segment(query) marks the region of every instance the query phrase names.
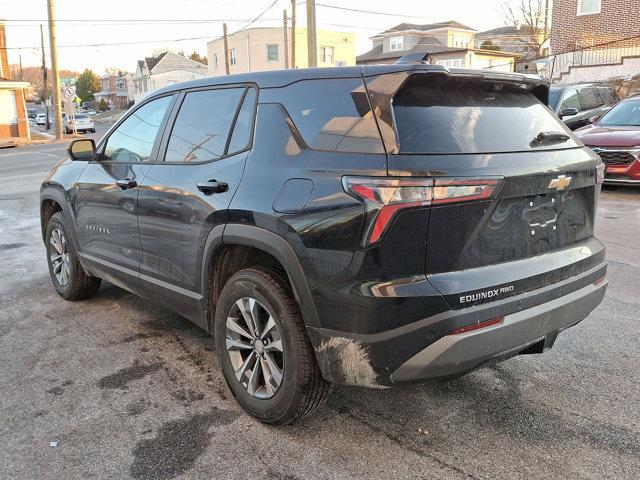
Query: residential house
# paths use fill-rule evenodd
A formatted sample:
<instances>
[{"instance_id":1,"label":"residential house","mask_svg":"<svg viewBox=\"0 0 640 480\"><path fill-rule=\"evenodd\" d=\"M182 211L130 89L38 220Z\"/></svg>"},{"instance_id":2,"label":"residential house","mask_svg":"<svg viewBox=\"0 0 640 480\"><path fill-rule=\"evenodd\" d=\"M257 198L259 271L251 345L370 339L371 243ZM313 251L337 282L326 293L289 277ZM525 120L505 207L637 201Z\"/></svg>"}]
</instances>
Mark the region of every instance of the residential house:
<instances>
[{"instance_id":1,"label":"residential house","mask_svg":"<svg viewBox=\"0 0 640 480\"><path fill-rule=\"evenodd\" d=\"M101 76L101 80L102 88L100 92L94 94L95 101L99 103L103 99L110 108L124 109L129 101L128 86L130 75L120 71L116 74L110 74L108 73Z\"/></svg>"},{"instance_id":2,"label":"residential house","mask_svg":"<svg viewBox=\"0 0 640 480\"><path fill-rule=\"evenodd\" d=\"M0 146L10 146L31 141L25 101L25 90L29 88L30 84L26 82L12 80L8 62L7 52L7 48L4 23L0 21Z\"/></svg>"},{"instance_id":3,"label":"residential house","mask_svg":"<svg viewBox=\"0 0 640 480\"><path fill-rule=\"evenodd\" d=\"M548 65L547 74L555 83L572 83L580 81L590 81L605 80L637 74L640 70L640 0L554 0L552 13L550 46L552 57Z\"/></svg>"},{"instance_id":4,"label":"residential house","mask_svg":"<svg viewBox=\"0 0 640 480\"><path fill-rule=\"evenodd\" d=\"M137 102L143 98L148 94L165 86L180 82L202 78L206 76L208 66L177 54L170 52L164 52L155 57L148 57L138 61L135 72L131 78L131 85L129 88L129 92L132 99Z\"/></svg>"},{"instance_id":5,"label":"residential house","mask_svg":"<svg viewBox=\"0 0 640 480\"><path fill-rule=\"evenodd\" d=\"M282 28L251 28L229 35L228 34L229 68L231 74L236 73L282 69L293 66L292 61L292 55L291 28L287 34L286 56L285 49L284 33ZM355 66L355 34L351 33L325 30L317 30L318 58L318 67L339 66ZM225 75L224 39L217 39L207 43L208 76ZM303 68L308 66L307 45L307 29L297 27L295 37L295 67Z\"/></svg>"},{"instance_id":6,"label":"residential house","mask_svg":"<svg viewBox=\"0 0 640 480\"><path fill-rule=\"evenodd\" d=\"M512 52L518 54L516 66L516 71L524 73L536 73L536 69L537 65L535 61L539 58L547 56L548 52L545 41L544 29L535 29L525 23L517 26L512 25L496 28L481 32L475 33L475 44L476 48L487 49Z\"/></svg>"},{"instance_id":7,"label":"residential house","mask_svg":"<svg viewBox=\"0 0 640 480\"><path fill-rule=\"evenodd\" d=\"M420 25L416 24L402 23L371 37L372 43L372 49L356 57L356 64L391 64L407 54L428 52L427 62L448 67L480 69L489 68L499 71L513 71L516 53L490 50L475 47L475 30L456 21L448 21L437 23Z\"/></svg>"}]
</instances>

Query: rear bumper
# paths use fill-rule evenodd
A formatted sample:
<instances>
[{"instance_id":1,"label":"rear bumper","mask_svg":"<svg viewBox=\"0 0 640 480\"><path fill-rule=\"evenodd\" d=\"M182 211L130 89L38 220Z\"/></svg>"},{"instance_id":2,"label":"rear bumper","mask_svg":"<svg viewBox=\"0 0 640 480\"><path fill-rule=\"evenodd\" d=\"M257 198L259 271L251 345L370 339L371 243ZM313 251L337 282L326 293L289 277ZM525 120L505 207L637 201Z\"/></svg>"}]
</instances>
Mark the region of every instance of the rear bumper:
<instances>
[{"instance_id":1,"label":"rear bumper","mask_svg":"<svg viewBox=\"0 0 640 480\"><path fill-rule=\"evenodd\" d=\"M500 324L474 331L455 335L447 335L413 356L392 373L390 377L391 383L418 381L435 381L456 377L487 364L506 359L521 352L534 345L538 345L541 352L551 347L560 332L580 322L602 301L607 284L605 280L596 285L591 284L569 294L543 304L505 316Z\"/></svg>"},{"instance_id":2,"label":"rear bumper","mask_svg":"<svg viewBox=\"0 0 640 480\"><path fill-rule=\"evenodd\" d=\"M338 383L372 386L389 385L406 382L428 382L455 378L487 364L496 362L521 353L538 353L550 348L560 332L580 322L603 300L608 281L602 279L606 273L606 262L601 262L582 272L560 281L532 290L498 300L443 312L380 333L362 334L307 327L323 375L329 380ZM492 319L504 316L501 324L462 334L448 335L456 328Z\"/></svg>"}]
</instances>

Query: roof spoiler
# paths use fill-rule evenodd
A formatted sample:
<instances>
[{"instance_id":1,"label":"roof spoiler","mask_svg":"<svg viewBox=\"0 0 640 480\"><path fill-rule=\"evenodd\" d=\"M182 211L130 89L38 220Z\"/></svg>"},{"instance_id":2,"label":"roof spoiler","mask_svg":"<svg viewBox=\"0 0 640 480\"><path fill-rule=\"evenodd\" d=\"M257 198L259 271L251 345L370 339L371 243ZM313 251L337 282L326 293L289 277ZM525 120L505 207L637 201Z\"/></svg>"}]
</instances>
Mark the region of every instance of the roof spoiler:
<instances>
[{"instance_id":1,"label":"roof spoiler","mask_svg":"<svg viewBox=\"0 0 640 480\"><path fill-rule=\"evenodd\" d=\"M407 64L424 63L428 63L429 52L414 52L416 53L411 53L403 56L396 61L395 64Z\"/></svg>"}]
</instances>

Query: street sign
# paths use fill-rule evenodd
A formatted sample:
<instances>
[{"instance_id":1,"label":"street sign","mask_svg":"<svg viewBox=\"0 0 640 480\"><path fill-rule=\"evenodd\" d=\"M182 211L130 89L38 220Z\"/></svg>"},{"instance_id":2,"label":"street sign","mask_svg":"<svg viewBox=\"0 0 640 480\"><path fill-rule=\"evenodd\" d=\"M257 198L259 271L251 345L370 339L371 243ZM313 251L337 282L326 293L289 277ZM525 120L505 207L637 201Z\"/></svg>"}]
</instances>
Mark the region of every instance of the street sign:
<instances>
[{"instance_id":1,"label":"street sign","mask_svg":"<svg viewBox=\"0 0 640 480\"><path fill-rule=\"evenodd\" d=\"M67 86L62 89L62 97L64 101L72 101L76 96L76 87L74 86Z\"/></svg>"}]
</instances>

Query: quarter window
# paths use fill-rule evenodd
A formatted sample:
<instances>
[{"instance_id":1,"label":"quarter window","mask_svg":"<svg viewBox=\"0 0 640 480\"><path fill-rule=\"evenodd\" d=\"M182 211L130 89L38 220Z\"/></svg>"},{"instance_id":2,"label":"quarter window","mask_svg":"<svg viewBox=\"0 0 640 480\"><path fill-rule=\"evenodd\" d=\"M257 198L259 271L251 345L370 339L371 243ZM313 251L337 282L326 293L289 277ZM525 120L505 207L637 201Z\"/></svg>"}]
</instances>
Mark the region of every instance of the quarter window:
<instances>
[{"instance_id":1,"label":"quarter window","mask_svg":"<svg viewBox=\"0 0 640 480\"><path fill-rule=\"evenodd\" d=\"M235 122L234 128L228 148L228 153L232 153L241 151L248 147L251 142L251 134L253 130L253 120L257 93L254 88L249 88Z\"/></svg>"},{"instance_id":2,"label":"quarter window","mask_svg":"<svg viewBox=\"0 0 640 480\"><path fill-rule=\"evenodd\" d=\"M190 92L186 94L175 121L169 140L165 157L166 162L198 162L216 160L225 155L225 148L231 125L245 88L232 88Z\"/></svg>"},{"instance_id":3,"label":"quarter window","mask_svg":"<svg viewBox=\"0 0 640 480\"><path fill-rule=\"evenodd\" d=\"M108 138L104 152L104 160L127 162L136 162L149 160L157 134L171 102L172 96L165 96L144 104L129 115Z\"/></svg>"},{"instance_id":4,"label":"quarter window","mask_svg":"<svg viewBox=\"0 0 640 480\"><path fill-rule=\"evenodd\" d=\"M272 45L267 45L267 61L272 62L277 62L279 58L278 45L276 44L270 44Z\"/></svg>"}]
</instances>

